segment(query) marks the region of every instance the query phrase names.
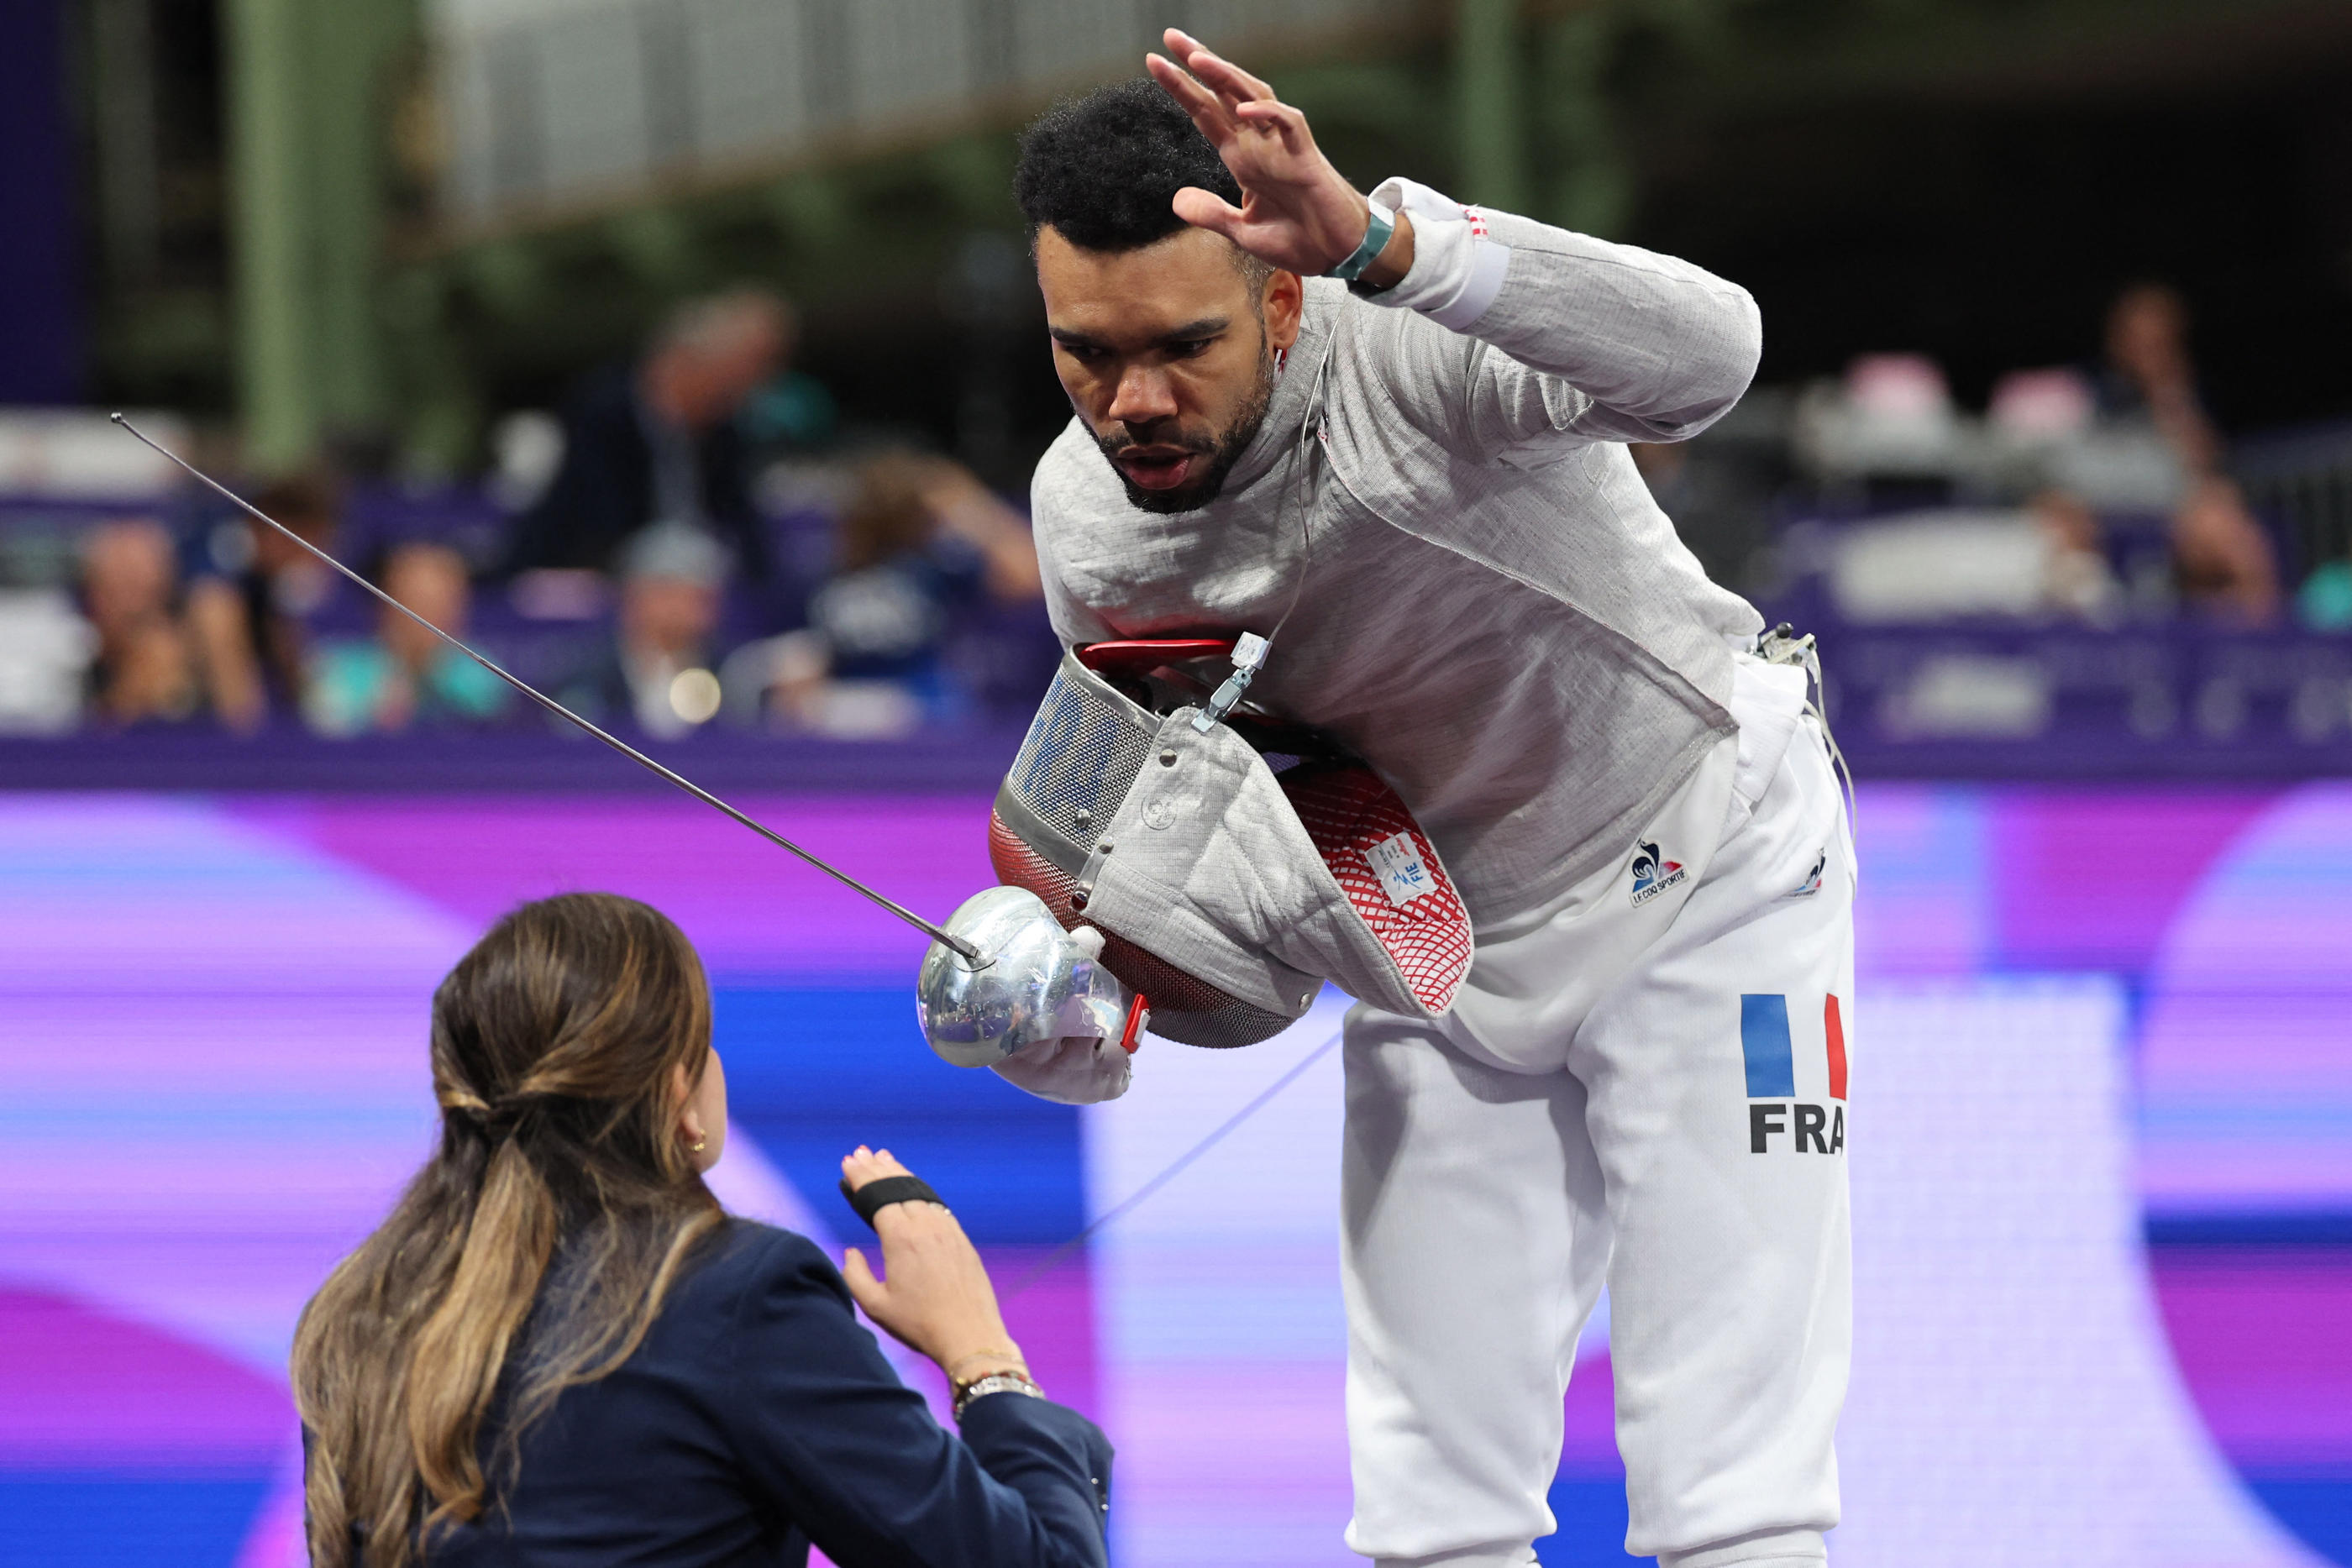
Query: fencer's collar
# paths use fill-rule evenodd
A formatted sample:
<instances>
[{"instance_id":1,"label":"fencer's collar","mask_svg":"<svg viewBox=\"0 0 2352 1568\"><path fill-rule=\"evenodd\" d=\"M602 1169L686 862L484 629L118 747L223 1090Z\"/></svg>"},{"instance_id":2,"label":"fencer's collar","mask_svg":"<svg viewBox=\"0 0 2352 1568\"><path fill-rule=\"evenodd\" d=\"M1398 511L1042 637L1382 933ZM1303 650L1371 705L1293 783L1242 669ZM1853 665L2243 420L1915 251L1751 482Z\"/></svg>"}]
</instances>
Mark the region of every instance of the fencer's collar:
<instances>
[{"instance_id":1,"label":"fencer's collar","mask_svg":"<svg viewBox=\"0 0 2352 1568\"><path fill-rule=\"evenodd\" d=\"M1229 474L1223 494L1228 497L1238 494L1273 472L1297 445L1300 430L1313 402L1317 373L1331 349L1339 313L1349 298L1346 284L1331 279L1303 279L1305 292L1299 337L1289 351L1258 432Z\"/></svg>"}]
</instances>

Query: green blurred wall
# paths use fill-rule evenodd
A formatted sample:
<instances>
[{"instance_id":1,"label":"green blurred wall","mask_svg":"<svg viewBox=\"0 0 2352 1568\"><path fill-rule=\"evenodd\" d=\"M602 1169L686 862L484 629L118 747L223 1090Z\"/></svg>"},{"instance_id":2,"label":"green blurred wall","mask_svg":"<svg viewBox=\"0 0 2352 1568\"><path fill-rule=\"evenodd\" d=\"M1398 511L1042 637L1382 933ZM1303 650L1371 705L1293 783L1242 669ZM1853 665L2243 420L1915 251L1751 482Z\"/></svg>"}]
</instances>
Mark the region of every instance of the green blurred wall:
<instances>
[{"instance_id":1,"label":"green blurred wall","mask_svg":"<svg viewBox=\"0 0 2352 1568\"><path fill-rule=\"evenodd\" d=\"M933 308L957 244L975 230L1017 230L1006 187L1013 129L1034 105L991 102L925 143L750 170L601 210L461 235L434 226L414 175L393 167L394 124L421 79L418 0L220 0L227 34L236 401L254 465L267 470L299 465L343 431L384 435L414 468L449 469L475 455L484 413L517 384L541 388L625 348L669 303L695 290L744 278L772 282L816 312L850 305L880 315ZM2194 73L2214 40L2306 16L2307 0L1429 0L1413 24L1321 40L1252 63L1278 81L1343 167L1424 177L1466 200L1527 212L1589 232L1622 236L1635 208L1637 178L1662 145L1697 146L1715 129L1781 106L1950 91L2084 92L2146 58Z\"/></svg>"},{"instance_id":2,"label":"green blurred wall","mask_svg":"<svg viewBox=\"0 0 2352 1568\"><path fill-rule=\"evenodd\" d=\"M385 149L394 63L415 44L417 20L414 0L224 0L229 78L229 191L237 395L249 463L259 471L281 471L309 460L330 433L381 426L391 413L377 299L384 280Z\"/></svg>"}]
</instances>

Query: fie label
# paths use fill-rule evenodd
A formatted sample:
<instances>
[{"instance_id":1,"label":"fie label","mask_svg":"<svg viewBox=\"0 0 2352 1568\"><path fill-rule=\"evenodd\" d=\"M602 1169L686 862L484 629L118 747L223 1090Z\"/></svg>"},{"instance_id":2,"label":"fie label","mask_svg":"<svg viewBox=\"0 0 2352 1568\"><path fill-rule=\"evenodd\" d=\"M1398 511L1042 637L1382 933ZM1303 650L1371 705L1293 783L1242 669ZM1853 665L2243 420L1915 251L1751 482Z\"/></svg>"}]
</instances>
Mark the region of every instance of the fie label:
<instances>
[{"instance_id":1,"label":"fie label","mask_svg":"<svg viewBox=\"0 0 2352 1568\"><path fill-rule=\"evenodd\" d=\"M1415 898L1435 891L1435 882L1411 834L1401 831L1369 846L1363 852L1384 893L1394 904L1403 907Z\"/></svg>"}]
</instances>

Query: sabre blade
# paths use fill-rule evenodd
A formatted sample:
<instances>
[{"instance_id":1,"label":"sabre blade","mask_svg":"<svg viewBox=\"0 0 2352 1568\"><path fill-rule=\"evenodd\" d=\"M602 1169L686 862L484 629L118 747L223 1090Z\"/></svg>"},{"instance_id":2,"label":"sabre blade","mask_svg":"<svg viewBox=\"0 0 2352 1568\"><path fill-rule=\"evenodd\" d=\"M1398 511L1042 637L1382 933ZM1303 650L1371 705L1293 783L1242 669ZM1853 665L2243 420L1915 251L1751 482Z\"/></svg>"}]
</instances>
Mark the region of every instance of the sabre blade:
<instances>
[{"instance_id":1,"label":"sabre blade","mask_svg":"<svg viewBox=\"0 0 2352 1568\"><path fill-rule=\"evenodd\" d=\"M119 412L110 414L112 422L250 517L270 528L383 603L402 613L547 711L565 720L648 770L820 871L963 956L979 968L991 962L971 945L842 871L533 687L437 625L148 436Z\"/></svg>"}]
</instances>

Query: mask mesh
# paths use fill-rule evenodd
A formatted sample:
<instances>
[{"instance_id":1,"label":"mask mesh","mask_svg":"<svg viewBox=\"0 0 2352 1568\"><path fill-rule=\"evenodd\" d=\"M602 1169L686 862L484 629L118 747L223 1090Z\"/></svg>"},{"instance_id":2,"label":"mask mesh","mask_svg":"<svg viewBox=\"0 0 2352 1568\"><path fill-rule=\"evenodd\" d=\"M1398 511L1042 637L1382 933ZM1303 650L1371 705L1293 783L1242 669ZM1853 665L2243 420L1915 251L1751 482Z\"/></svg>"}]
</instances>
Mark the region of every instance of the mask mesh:
<instances>
[{"instance_id":1,"label":"mask mesh","mask_svg":"<svg viewBox=\"0 0 2352 1568\"><path fill-rule=\"evenodd\" d=\"M1058 671L1008 775L1008 785L1024 806L1074 846L1090 846L1095 830L1108 821L1133 785L1145 758L1152 736L1130 716Z\"/></svg>"}]
</instances>

